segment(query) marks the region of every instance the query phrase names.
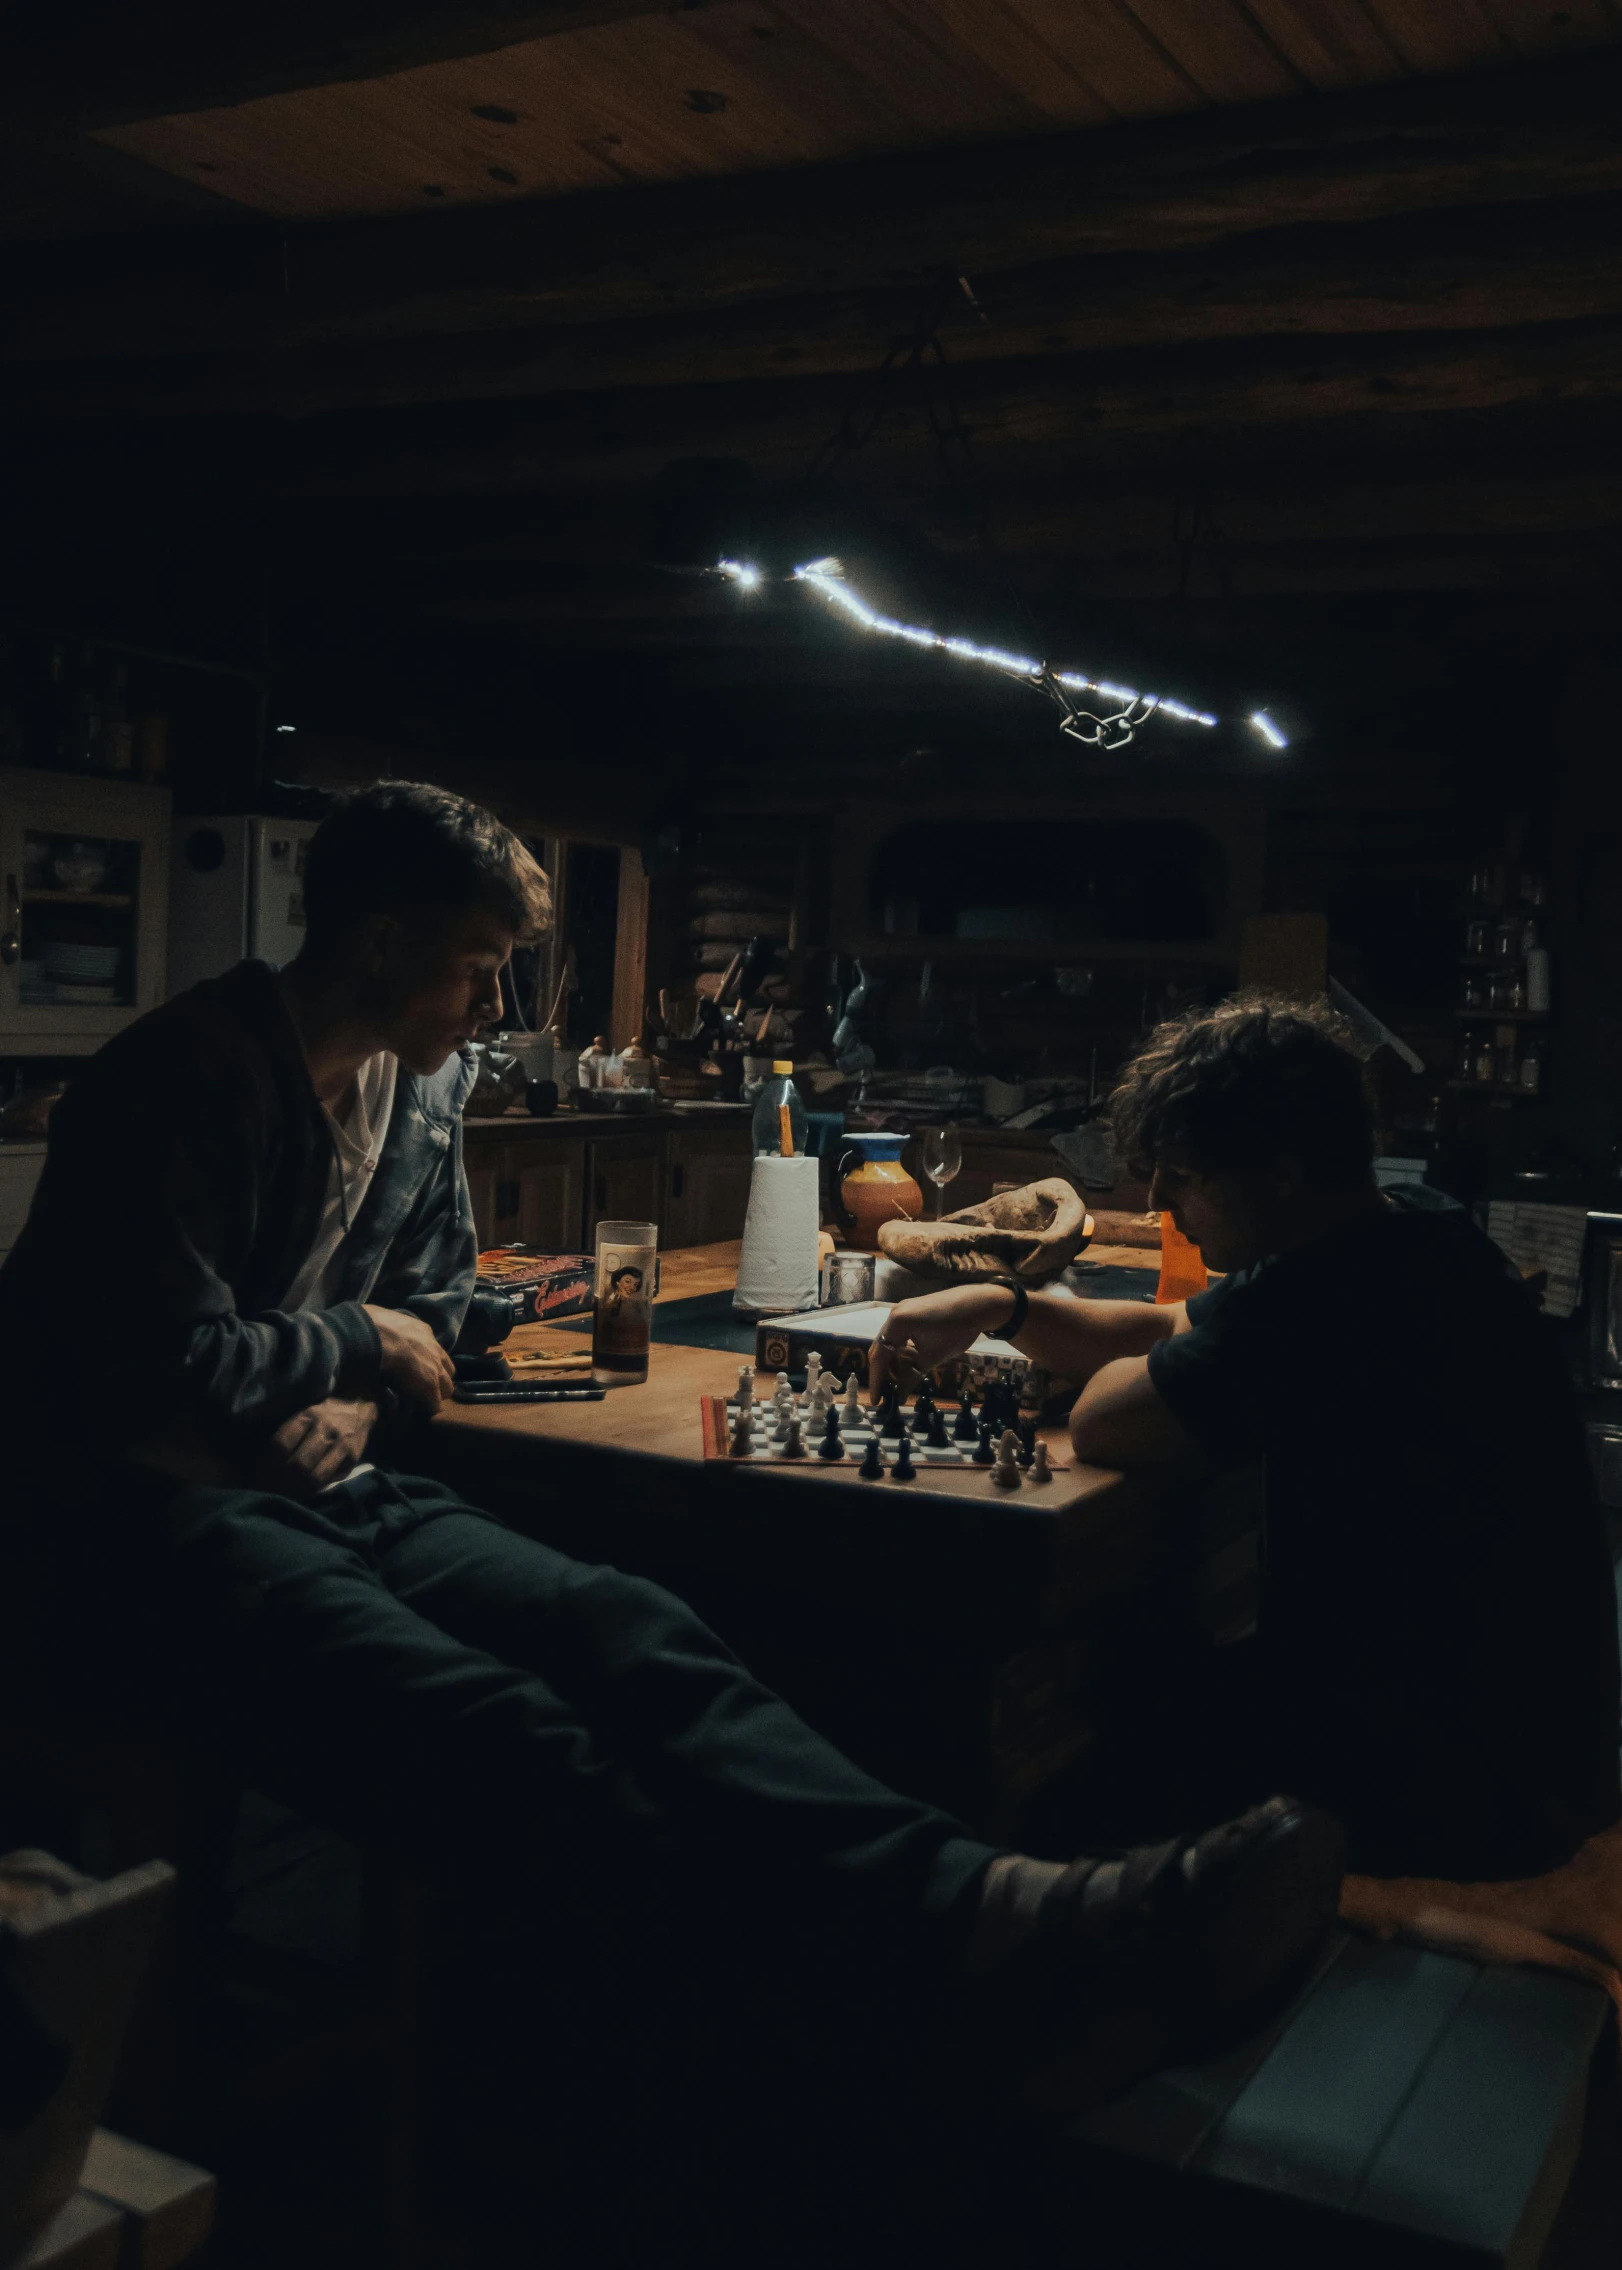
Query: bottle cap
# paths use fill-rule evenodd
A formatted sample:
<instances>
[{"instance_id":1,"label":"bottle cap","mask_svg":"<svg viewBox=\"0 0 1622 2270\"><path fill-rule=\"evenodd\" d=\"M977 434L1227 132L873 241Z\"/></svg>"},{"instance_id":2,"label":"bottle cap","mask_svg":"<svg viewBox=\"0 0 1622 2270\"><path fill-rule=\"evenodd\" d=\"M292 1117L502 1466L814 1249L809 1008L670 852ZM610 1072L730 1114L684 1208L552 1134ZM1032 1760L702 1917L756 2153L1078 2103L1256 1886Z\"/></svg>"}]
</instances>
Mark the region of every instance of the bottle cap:
<instances>
[{"instance_id":1,"label":"bottle cap","mask_svg":"<svg viewBox=\"0 0 1622 2270\"><path fill-rule=\"evenodd\" d=\"M792 1074L793 1070L792 1060L773 1060L771 1068L773 1076L787 1076Z\"/></svg>"}]
</instances>

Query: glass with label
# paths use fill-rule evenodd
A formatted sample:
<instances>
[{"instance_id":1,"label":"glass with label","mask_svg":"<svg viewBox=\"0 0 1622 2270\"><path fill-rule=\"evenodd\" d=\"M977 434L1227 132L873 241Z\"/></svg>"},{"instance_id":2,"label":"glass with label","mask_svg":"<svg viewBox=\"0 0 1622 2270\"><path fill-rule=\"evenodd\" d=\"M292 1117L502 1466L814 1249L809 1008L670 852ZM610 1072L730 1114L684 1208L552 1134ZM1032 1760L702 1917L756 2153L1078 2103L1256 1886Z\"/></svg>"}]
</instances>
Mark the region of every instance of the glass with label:
<instances>
[{"instance_id":1,"label":"glass with label","mask_svg":"<svg viewBox=\"0 0 1622 2270\"><path fill-rule=\"evenodd\" d=\"M609 1220L598 1223L595 1244L595 1304L593 1322L592 1383L604 1387L644 1382L648 1376L652 1302L657 1289L657 1225L651 1222Z\"/></svg>"}]
</instances>

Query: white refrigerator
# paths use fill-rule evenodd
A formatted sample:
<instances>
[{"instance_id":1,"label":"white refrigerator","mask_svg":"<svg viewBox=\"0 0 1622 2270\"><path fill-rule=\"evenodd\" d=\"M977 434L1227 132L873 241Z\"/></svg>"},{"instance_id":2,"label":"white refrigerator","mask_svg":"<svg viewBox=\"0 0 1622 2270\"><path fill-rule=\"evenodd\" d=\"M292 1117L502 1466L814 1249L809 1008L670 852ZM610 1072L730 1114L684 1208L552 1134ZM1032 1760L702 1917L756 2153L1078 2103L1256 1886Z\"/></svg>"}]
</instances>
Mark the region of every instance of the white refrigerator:
<instances>
[{"instance_id":1,"label":"white refrigerator","mask_svg":"<svg viewBox=\"0 0 1622 2270\"><path fill-rule=\"evenodd\" d=\"M316 821L245 815L179 817L174 823L171 863L167 987L170 997L250 956L281 966L296 957L304 938L303 872L306 847L316 828Z\"/></svg>"}]
</instances>

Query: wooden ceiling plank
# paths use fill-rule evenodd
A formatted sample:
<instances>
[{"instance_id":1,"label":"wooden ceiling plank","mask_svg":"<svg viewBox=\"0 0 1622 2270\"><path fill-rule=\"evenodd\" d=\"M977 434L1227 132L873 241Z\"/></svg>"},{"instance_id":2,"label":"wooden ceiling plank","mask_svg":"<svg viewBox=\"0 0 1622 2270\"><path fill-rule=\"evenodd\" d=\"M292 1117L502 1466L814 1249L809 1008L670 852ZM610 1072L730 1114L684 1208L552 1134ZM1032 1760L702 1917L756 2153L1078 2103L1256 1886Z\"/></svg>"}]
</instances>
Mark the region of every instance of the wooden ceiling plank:
<instances>
[{"instance_id":1,"label":"wooden ceiling plank","mask_svg":"<svg viewBox=\"0 0 1622 2270\"><path fill-rule=\"evenodd\" d=\"M1068 58L1058 52L1026 23L1019 0L911 0L911 12L920 26L934 25L937 37L974 56L977 68L991 75L1015 97L1031 120L1062 128L1110 124L1115 114Z\"/></svg>"},{"instance_id":2,"label":"wooden ceiling plank","mask_svg":"<svg viewBox=\"0 0 1622 2270\"><path fill-rule=\"evenodd\" d=\"M1311 86L1324 90L1372 85L1408 75L1406 64L1376 23L1361 7L1339 0L1245 0L1249 12Z\"/></svg>"},{"instance_id":3,"label":"wooden ceiling plank","mask_svg":"<svg viewBox=\"0 0 1622 2270\"><path fill-rule=\"evenodd\" d=\"M1016 0L1021 19L1075 69L1121 119L1148 118L1203 108L1206 100L1197 84L1171 59L1133 13L1125 0Z\"/></svg>"},{"instance_id":4,"label":"wooden ceiling plank","mask_svg":"<svg viewBox=\"0 0 1622 2270\"><path fill-rule=\"evenodd\" d=\"M1206 6L1191 11L1184 0L1130 0L1131 10L1143 28L1210 102L1227 105L1299 96L1307 83L1233 0L1206 0Z\"/></svg>"},{"instance_id":5,"label":"wooden ceiling plank","mask_svg":"<svg viewBox=\"0 0 1622 2270\"><path fill-rule=\"evenodd\" d=\"M1362 0L1369 13L1408 66L1416 72L1444 73L1509 60L1509 49L1479 0Z\"/></svg>"},{"instance_id":6,"label":"wooden ceiling plank","mask_svg":"<svg viewBox=\"0 0 1622 2270\"><path fill-rule=\"evenodd\" d=\"M876 90L892 111L891 147L899 137L895 129L904 128L908 140L953 141L979 134L1026 134L1045 123L1042 113L996 72L923 0L775 0L774 13L833 58L834 68Z\"/></svg>"}]
</instances>

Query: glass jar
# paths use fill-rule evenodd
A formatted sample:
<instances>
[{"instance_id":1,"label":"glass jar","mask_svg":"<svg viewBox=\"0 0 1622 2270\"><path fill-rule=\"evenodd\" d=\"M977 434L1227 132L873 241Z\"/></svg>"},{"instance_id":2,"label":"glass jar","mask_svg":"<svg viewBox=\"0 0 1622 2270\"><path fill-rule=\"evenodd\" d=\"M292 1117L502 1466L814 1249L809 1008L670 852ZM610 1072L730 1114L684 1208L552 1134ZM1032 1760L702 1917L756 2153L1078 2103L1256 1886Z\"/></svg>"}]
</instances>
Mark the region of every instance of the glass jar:
<instances>
[{"instance_id":1,"label":"glass jar","mask_svg":"<svg viewBox=\"0 0 1622 2270\"><path fill-rule=\"evenodd\" d=\"M1466 973L1463 988L1463 1006L1467 1009L1479 1010L1489 1006L1488 985L1484 975L1476 972Z\"/></svg>"},{"instance_id":2,"label":"glass jar","mask_svg":"<svg viewBox=\"0 0 1622 2270\"><path fill-rule=\"evenodd\" d=\"M1483 960L1487 958L1491 949L1492 925L1483 919L1469 921L1466 929L1465 950L1467 958L1474 960Z\"/></svg>"}]
</instances>

